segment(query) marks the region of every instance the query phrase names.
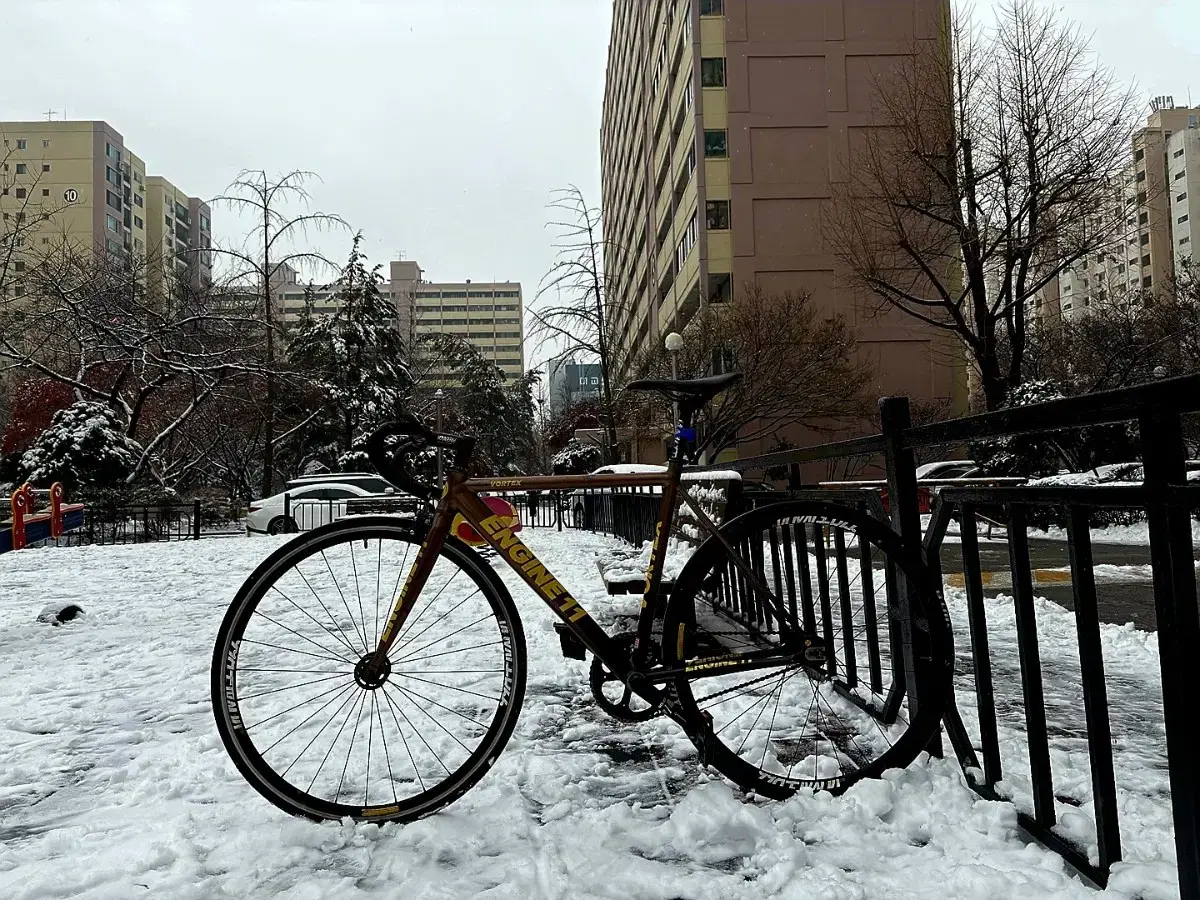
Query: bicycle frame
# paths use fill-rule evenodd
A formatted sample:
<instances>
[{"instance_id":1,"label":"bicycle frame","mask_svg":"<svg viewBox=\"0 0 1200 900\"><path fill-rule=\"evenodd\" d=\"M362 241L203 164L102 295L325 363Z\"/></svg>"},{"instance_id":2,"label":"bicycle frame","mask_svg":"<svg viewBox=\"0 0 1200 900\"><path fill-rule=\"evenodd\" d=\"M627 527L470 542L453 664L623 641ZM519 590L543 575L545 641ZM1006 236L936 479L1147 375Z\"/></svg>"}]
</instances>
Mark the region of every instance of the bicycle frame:
<instances>
[{"instance_id":1,"label":"bicycle frame","mask_svg":"<svg viewBox=\"0 0 1200 900\"><path fill-rule=\"evenodd\" d=\"M571 476L534 476L503 478L468 478L461 470L450 470L427 535L389 615L371 664L382 670L389 651L426 582L450 530L455 514L461 514L491 548L539 595L579 641L608 667L609 671L645 699L654 703L663 699L652 685L683 675L701 677L759 668L793 660L796 654L773 650L756 651L725 660L719 657L692 666L660 667L650 672L642 667L637 652L650 644L654 619L661 603L660 590L670 523L674 515L682 472L682 454L677 452L665 472ZM646 576L633 654L629 653L604 631L558 578L479 496L480 491L513 490L550 490L582 487L662 487L662 498ZM716 527L684 490L684 499L698 514L700 528L724 541ZM806 648L812 645L811 637L801 633ZM761 585L761 581L748 567L745 571ZM767 596L779 602L768 588L762 587Z\"/></svg>"}]
</instances>

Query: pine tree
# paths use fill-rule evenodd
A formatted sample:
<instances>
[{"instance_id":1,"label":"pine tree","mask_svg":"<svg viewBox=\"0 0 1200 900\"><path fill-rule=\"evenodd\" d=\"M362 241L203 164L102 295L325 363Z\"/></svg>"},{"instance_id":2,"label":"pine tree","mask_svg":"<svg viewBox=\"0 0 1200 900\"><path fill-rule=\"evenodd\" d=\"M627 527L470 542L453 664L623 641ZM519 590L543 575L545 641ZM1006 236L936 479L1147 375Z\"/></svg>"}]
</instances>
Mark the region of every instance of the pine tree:
<instances>
[{"instance_id":1,"label":"pine tree","mask_svg":"<svg viewBox=\"0 0 1200 900\"><path fill-rule=\"evenodd\" d=\"M363 445L366 437L379 423L402 415L411 382L404 343L397 326L395 305L379 292L379 267L368 270L360 248L361 234L356 235L348 262L332 286L332 297L338 308L333 315L316 315L309 309L291 344L290 355L294 366L317 387L328 408L319 431L339 468L361 465L365 460Z\"/></svg>"},{"instance_id":2,"label":"pine tree","mask_svg":"<svg viewBox=\"0 0 1200 900\"><path fill-rule=\"evenodd\" d=\"M449 390L451 409L446 411L444 425L475 436L477 440L477 464L481 470L495 474L518 474L528 469L536 454L534 436L533 385L537 375L530 373L509 382L504 372L469 343L451 335L437 335L429 344L455 372L460 383Z\"/></svg>"},{"instance_id":3,"label":"pine tree","mask_svg":"<svg viewBox=\"0 0 1200 900\"><path fill-rule=\"evenodd\" d=\"M115 412L105 404L92 401L79 401L53 414L49 428L40 435L22 456L19 467L21 479L39 487L49 487L52 482L59 481L70 491L111 488L124 484L134 470L143 451L141 445L127 435Z\"/></svg>"}]
</instances>

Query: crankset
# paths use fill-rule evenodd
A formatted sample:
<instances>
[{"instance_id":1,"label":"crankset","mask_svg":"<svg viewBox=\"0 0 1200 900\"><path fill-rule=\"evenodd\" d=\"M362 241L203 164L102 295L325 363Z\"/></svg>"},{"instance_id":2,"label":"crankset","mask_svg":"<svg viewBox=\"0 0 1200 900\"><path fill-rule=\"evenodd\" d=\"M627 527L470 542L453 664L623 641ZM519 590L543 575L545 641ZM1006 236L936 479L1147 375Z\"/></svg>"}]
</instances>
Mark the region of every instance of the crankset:
<instances>
[{"instance_id":1,"label":"crankset","mask_svg":"<svg viewBox=\"0 0 1200 900\"><path fill-rule=\"evenodd\" d=\"M593 656L590 671L590 685L597 705L607 714L621 721L632 722L647 721L659 715L660 702L652 703L634 692L606 667L598 657ZM633 631L612 636L613 640L626 651L632 651L636 635ZM651 658L650 663L657 661Z\"/></svg>"}]
</instances>

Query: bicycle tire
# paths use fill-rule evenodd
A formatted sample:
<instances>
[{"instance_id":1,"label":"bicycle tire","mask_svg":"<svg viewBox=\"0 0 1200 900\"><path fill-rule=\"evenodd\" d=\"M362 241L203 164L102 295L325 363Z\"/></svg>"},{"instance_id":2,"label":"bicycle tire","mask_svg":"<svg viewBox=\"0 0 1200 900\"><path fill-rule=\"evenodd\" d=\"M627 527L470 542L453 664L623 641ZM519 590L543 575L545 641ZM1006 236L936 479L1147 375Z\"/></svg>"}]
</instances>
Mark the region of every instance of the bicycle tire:
<instances>
[{"instance_id":1,"label":"bicycle tire","mask_svg":"<svg viewBox=\"0 0 1200 900\"><path fill-rule=\"evenodd\" d=\"M761 564L765 579L789 605L788 615L797 623L819 615L832 626L835 607L833 596L821 597L819 614L812 595L807 611L802 596L798 606L790 598L803 593L802 578L812 587L809 567L802 577L798 529L835 527L855 533L860 556L865 544L892 564L917 588L909 592L913 618L914 672L922 690L916 714L888 729L904 728L888 748L856 769L829 775L829 748L823 754L821 740L790 739L795 755L808 751L803 763L793 763L782 773L784 754L768 735L753 735L771 702L770 695L747 731L745 720L726 741L719 732L737 725L736 719L721 726L701 705L711 697L724 704L740 694L719 688L722 679L731 680L738 675L698 678L680 676L670 683L671 698L703 760L746 791L776 799L785 799L804 787L839 794L863 778L877 777L888 769L908 767L936 735L951 686L953 650L949 620L939 586L922 559L906 552L898 535L882 523L858 511L817 501L787 501L762 505L727 522L720 530L733 547L753 546L754 537L766 535L760 552L771 557L771 573ZM696 664L730 655L731 637L699 622L706 618L722 627L761 614L734 610L740 588L733 579L743 577L729 562L727 548L714 536L708 536L682 570L664 611L663 652L665 665ZM833 679L812 678L810 667L795 666L796 674L804 670L812 697L805 715L805 725L815 708L820 735L822 696L830 712L845 701ZM842 716L857 721L858 705L839 715L839 723L824 729L834 764L849 768L838 756L839 740L847 757L867 755L853 734L847 743ZM745 732L743 746L751 735L764 747L758 762L730 746L738 731ZM796 680L794 675L781 676L770 727L774 727L785 686ZM882 670L864 687L856 672L854 693L864 694L882 685ZM796 543L794 566L788 550L781 551L771 540L789 539L788 527ZM760 620L756 637L746 625L746 645L766 640ZM745 685L762 685L765 680L757 670L743 675ZM867 634L867 588L862 587L863 632ZM849 682L848 663L858 661L843 651L843 670ZM756 697L766 688L754 687L739 695ZM877 745L884 743L872 731L864 739ZM859 647L859 639L850 627L850 645ZM864 556L864 564L874 571L874 556ZM808 756L812 757L813 777L807 778ZM805 567L810 566L808 544L804 544ZM849 570L836 564L839 579ZM877 722L876 727L887 740L888 731ZM795 684L798 693L804 691L805 681ZM870 731L868 720L861 720L863 730ZM839 595L836 608L846 612ZM858 610L851 610L851 626Z\"/></svg>"},{"instance_id":2,"label":"bicycle tire","mask_svg":"<svg viewBox=\"0 0 1200 900\"><path fill-rule=\"evenodd\" d=\"M384 754L389 754L387 710L395 722L395 732L402 739L416 777L405 782L396 775L389 755L386 775L392 791L392 799L381 803L371 794L371 744L367 742L364 802L341 802L341 781L333 798L318 796L289 781L265 756L275 751L249 733L254 726L247 722L243 682L250 668L239 669L239 658L245 656L246 630L267 593L289 596L277 585L291 572L298 573L306 584L310 579L300 567L320 554L336 584L331 555L335 548L348 546L357 589L358 569L353 564L355 547L360 541L370 555L372 541L377 541L381 566L386 544L389 550L407 548L403 561L394 569L407 575L408 565L426 535L411 524L388 516L362 516L325 525L278 548L249 575L227 610L219 630L212 658L211 697L219 735L239 772L260 795L289 814L315 820L352 820L378 822L408 822L427 816L457 800L486 774L508 741L517 722L524 694L527 665L526 649L521 621L509 592L492 568L483 563L473 551L453 537L448 538L435 566L445 563L453 570L443 585L444 592L462 572L470 581L454 591L475 589L452 610L466 614L468 602L478 594L485 601L478 608L487 610L479 622L494 618L503 663L496 708L489 721L474 723L485 730L465 760L450 769L428 742L445 740L434 728L422 736L404 711L407 707L422 725L419 706L407 692L404 679L409 667L398 664L389 676L393 690L386 683L370 689L364 687L353 673L346 676L343 663L336 662L350 645L358 653L357 640L351 641L348 625L340 630L346 642L336 643L337 634L326 625L326 636L310 629L309 637L300 632L304 619L290 619L291 632L310 641L292 650L296 659L318 658L316 665L332 668L319 681L350 678L347 696L353 696L356 688L364 695L356 715L352 699L347 717L354 716L356 734L367 703L367 694L371 692L372 716L379 710L379 738ZM394 659L407 634L416 634L414 628L453 627L457 620L436 615L422 623L418 622L422 599L429 595L433 580L414 602L414 610L390 655ZM426 787L417 761L422 752L418 737L446 770L446 777ZM442 649L435 636L427 639L422 633L406 652L410 660L420 660L426 646L439 645L428 655L446 656L460 651ZM401 800L396 789L397 784L420 782L420 792ZM341 777L345 780L354 748L353 737ZM421 681L421 675L429 675L427 669L415 668L410 677ZM413 740L411 747L399 718L409 724ZM313 638L329 649L319 653L309 645ZM338 627L341 615L328 610L330 622ZM364 647L371 643L364 619L362 641ZM330 746L330 753L347 727L345 722ZM387 595L383 618L395 597L394 591ZM349 620L354 619L353 603L346 603ZM437 704L453 713L456 703ZM323 626L323 615L309 617ZM417 708L400 705L405 698ZM425 606L432 606L439 597L432 597ZM377 635L380 614L377 610L375 631ZM450 687L467 695L473 691ZM312 589L312 595L320 601L318 590ZM377 578L377 605L381 589ZM274 674L298 670L277 669ZM417 690L416 696L426 701L424 694ZM429 693L427 683L419 690ZM365 612L360 594L359 609ZM442 724L441 730L454 737ZM428 712L423 714L438 724ZM448 601L458 596L451 592ZM314 784L322 770L318 768Z\"/></svg>"}]
</instances>

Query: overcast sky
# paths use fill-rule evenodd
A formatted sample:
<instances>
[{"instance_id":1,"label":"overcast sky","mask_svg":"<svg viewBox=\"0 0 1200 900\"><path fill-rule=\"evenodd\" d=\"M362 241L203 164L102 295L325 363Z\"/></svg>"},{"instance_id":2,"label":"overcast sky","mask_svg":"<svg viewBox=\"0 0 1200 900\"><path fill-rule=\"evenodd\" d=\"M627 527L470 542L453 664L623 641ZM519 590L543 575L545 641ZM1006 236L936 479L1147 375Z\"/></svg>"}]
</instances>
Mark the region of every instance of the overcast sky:
<instances>
[{"instance_id":1,"label":"overcast sky","mask_svg":"<svg viewBox=\"0 0 1200 900\"><path fill-rule=\"evenodd\" d=\"M528 302L553 259L545 206L553 190L574 182L599 204L599 127L611 0L66 0L0 0L0 30L13 33L5 43L8 88L0 99L0 119L38 119L49 108L74 119L105 119L118 129L152 174L162 174L193 195L215 197L242 168L313 169L323 180L312 185L315 208L339 213L362 231L372 260L385 263L402 251L419 261L433 280L521 280ZM1095 36L1095 47L1123 79L1138 82L1143 95L1174 94L1177 103L1200 102L1200 3L1195 0L1055 0L1055 4ZM217 209L213 220L218 237L229 238L230 218ZM349 241L325 242L325 251L342 258Z\"/></svg>"}]
</instances>

